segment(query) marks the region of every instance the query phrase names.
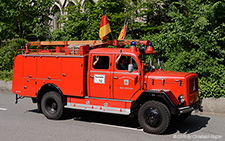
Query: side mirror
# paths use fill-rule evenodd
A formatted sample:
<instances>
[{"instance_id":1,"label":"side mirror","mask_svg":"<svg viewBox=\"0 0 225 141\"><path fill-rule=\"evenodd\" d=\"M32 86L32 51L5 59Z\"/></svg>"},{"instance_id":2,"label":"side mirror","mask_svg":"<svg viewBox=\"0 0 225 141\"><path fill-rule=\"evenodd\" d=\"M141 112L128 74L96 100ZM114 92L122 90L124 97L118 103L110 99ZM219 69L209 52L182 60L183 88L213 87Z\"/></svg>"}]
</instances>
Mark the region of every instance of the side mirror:
<instances>
[{"instance_id":1,"label":"side mirror","mask_svg":"<svg viewBox=\"0 0 225 141\"><path fill-rule=\"evenodd\" d=\"M157 58L158 65L160 68L161 70L161 66L159 58Z\"/></svg>"},{"instance_id":2,"label":"side mirror","mask_svg":"<svg viewBox=\"0 0 225 141\"><path fill-rule=\"evenodd\" d=\"M128 72L131 73L133 72L133 64L129 64L128 67Z\"/></svg>"},{"instance_id":3,"label":"side mirror","mask_svg":"<svg viewBox=\"0 0 225 141\"><path fill-rule=\"evenodd\" d=\"M139 47L139 51L140 53L139 58L140 60L144 60L144 56L146 52L145 47L146 46L142 45Z\"/></svg>"}]
</instances>

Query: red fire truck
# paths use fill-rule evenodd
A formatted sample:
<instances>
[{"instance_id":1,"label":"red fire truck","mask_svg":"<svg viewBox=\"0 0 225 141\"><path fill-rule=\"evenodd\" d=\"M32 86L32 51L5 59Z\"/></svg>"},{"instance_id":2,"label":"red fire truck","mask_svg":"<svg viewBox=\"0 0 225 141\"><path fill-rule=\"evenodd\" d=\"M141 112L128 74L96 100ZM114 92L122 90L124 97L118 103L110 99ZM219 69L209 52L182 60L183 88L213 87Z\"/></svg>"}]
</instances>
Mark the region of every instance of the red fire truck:
<instances>
[{"instance_id":1,"label":"red fire truck","mask_svg":"<svg viewBox=\"0 0 225 141\"><path fill-rule=\"evenodd\" d=\"M16 95L16 101L21 98L26 97L30 97L34 103L37 103L38 110L42 112L49 119L59 119L62 115L65 108L69 108L128 115L132 117L137 116L140 124L146 133L161 134L167 129L171 122L171 118L184 119L190 115L193 110L197 109L202 111L201 102L199 97L198 80L197 74L193 73L182 72L164 71L161 66L156 53L154 51L150 41L130 40L119 41L115 40L113 41L52 41L28 42L25 49L21 49L17 51L14 63L13 80L12 90ZM29 49L29 46L36 46L36 49ZM124 48L125 45L130 47ZM136 45L140 46L137 49Z\"/></svg>"}]
</instances>

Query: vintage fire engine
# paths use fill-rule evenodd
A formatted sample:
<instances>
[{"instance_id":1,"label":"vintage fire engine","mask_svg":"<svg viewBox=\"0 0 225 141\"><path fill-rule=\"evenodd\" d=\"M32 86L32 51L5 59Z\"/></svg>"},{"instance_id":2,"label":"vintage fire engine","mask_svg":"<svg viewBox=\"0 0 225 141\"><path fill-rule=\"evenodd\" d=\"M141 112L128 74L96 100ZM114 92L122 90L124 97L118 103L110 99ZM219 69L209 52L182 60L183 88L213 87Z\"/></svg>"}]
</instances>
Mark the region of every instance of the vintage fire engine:
<instances>
[{"instance_id":1,"label":"vintage fire engine","mask_svg":"<svg viewBox=\"0 0 225 141\"><path fill-rule=\"evenodd\" d=\"M28 42L25 49L21 49L17 51L14 63L13 81L12 90L16 95L16 101L21 98L26 97L30 97L34 103L37 103L37 108L49 119L59 119L62 115L65 108L70 108L94 111L119 114L134 116L138 116L138 120L144 131L155 134L162 134L168 128L172 118L183 120L189 116L193 110L197 109L202 111L201 102L199 97L198 80L197 74L193 73L166 71L163 70L150 42L137 40L116 40L112 41L52 41ZM29 49L28 46L36 46L36 49ZM128 48L123 48L124 45L131 46ZM140 46L137 49L136 45ZM115 47L111 47L113 44Z\"/></svg>"}]
</instances>

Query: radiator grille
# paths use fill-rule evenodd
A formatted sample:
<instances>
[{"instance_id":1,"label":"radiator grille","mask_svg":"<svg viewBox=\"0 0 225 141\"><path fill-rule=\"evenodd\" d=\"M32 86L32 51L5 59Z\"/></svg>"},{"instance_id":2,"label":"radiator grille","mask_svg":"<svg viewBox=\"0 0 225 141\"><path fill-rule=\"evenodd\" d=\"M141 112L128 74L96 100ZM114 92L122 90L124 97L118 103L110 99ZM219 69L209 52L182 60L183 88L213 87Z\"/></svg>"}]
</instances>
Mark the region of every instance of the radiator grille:
<instances>
[{"instance_id":1,"label":"radiator grille","mask_svg":"<svg viewBox=\"0 0 225 141\"><path fill-rule=\"evenodd\" d=\"M189 80L189 94L191 94L197 91L198 91L198 78L192 78L190 79Z\"/></svg>"}]
</instances>

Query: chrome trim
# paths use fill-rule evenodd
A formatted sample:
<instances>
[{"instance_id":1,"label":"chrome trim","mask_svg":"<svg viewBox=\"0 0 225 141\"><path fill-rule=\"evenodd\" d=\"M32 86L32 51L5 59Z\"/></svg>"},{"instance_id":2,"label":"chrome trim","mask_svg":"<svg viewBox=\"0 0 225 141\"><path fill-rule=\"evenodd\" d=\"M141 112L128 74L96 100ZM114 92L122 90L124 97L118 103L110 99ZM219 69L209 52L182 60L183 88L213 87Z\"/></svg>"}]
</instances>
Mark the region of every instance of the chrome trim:
<instances>
[{"instance_id":1,"label":"chrome trim","mask_svg":"<svg viewBox=\"0 0 225 141\"><path fill-rule=\"evenodd\" d=\"M194 110L194 108L189 106L184 107L178 108L180 113L178 114L184 114L190 112Z\"/></svg>"},{"instance_id":2,"label":"chrome trim","mask_svg":"<svg viewBox=\"0 0 225 141\"><path fill-rule=\"evenodd\" d=\"M137 75L138 74L139 76L139 73L135 73L123 72L117 72L113 71L115 72L111 71L104 71L106 70L100 71L92 71L92 70L89 72L98 73L109 73L122 74L128 74Z\"/></svg>"},{"instance_id":3,"label":"chrome trim","mask_svg":"<svg viewBox=\"0 0 225 141\"><path fill-rule=\"evenodd\" d=\"M132 74L137 75L138 74L139 76L139 73L135 73L123 72L113 72L116 74Z\"/></svg>"},{"instance_id":4,"label":"chrome trim","mask_svg":"<svg viewBox=\"0 0 225 141\"><path fill-rule=\"evenodd\" d=\"M27 77L23 77L23 79L27 79L40 80L46 80L59 81L63 81L60 79L54 79L42 78L33 78Z\"/></svg>"},{"instance_id":5,"label":"chrome trim","mask_svg":"<svg viewBox=\"0 0 225 141\"><path fill-rule=\"evenodd\" d=\"M93 97L86 96L83 98L96 99L105 100L114 101L127 102L134 102L130 100L125 100L115 99L101 98Z\"/></svg>"},{"instance_id":6,"label":"chrome trim","mask_svg":"<svg viewBox=\"0 0 225 141\"><path fill-rule=\"evenodd\" d=\"M104 71L91 71L89 72L98 73L111 73L113 72L102 70Z\"/></svg>"},{"instance_id":7,"label":"chrome trim","mask_svg":"<svg viewBox=\"0 0 225 141\"><path fill-rule=\"evenodd\" d=\"M64 108L78 109L91 111L95 111L109 113L120 114L125 115L129 115L130 113L130 109L121 108L109 107L103 106L93 105L83 104L71 103L67 103L67 105L63 107L66 107Z\"/></svg>"}]
</instances>

